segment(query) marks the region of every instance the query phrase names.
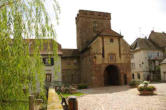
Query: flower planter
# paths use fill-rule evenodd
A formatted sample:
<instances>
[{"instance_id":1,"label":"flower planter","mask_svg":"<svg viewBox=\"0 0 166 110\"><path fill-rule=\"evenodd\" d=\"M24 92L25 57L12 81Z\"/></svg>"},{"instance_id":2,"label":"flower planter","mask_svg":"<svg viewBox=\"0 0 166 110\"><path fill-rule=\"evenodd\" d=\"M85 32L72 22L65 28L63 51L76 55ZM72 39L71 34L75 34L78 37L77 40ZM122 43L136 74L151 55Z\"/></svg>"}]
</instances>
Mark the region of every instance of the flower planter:
<instances>
[{"instance_id":1,"label":"flower planter","mask_svg":"<svg viewBox=\"0 0 166 110\"><path fill-rule=\"evenodd\" d=\"M144 90L143 91L139 91L140 93L140 95L153 95L154 93L154 91L150 91Z\"/></svg>"}]
</instances>

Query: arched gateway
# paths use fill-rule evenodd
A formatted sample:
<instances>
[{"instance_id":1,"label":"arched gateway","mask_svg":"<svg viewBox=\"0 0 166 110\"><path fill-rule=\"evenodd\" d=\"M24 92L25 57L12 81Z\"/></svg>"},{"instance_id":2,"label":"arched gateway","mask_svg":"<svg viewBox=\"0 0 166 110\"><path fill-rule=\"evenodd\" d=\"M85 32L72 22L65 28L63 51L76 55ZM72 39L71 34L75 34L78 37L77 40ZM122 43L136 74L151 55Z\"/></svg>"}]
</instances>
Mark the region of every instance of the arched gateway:
<instances>
[{"instance_id":1,"label":"arched gateway","mask_svg":"<svg viewBox=\"0 0 166 110\"><path fill-rule=\"evenodd\" d=\"M107 66L104 72L104 86L113 85L119 85L120 84L120 80L119 77L120 79L119 74L119 70L117 66L113 65L108 65L110 66Z\"/></svg>"}]
</instances>

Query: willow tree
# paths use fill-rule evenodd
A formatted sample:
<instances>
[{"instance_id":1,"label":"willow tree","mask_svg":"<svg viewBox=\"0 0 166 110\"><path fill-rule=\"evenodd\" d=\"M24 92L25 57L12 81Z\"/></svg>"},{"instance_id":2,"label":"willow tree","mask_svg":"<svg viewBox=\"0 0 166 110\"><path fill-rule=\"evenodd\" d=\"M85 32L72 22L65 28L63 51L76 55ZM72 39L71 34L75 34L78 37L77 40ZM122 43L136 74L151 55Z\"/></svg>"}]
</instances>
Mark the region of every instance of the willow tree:
<instances>
[{"instance_id":1,"label":"willow tree","mask_svg":"<svg viewBox=\"0 0 166 110\"><path fill-rule=\"evenodd\" d=\"M45 97L44 88L44 82L45 78L42 60L41 61L40 50L43 43L39 42L35 42L35 46L33 46L33 54L29 54L30 46L29 41L24 39L34 38L33 39L45 38L46 37L55 39L55 33L53 24L51 22L47 9L46 5L45 0L0 0L0 109L7 110L22 110L27 109L26 104L20 103L28 100L28 95L36 92L37 80L40 84L40 97ZM49 0L51 3L54 10L52 10L55 14L58 19L59 11L59 6L55 0ZM56 49L54 49L54 54L56 54ZM36 79L36 75L37 77L39 79Z\"/></svg>"}]
</instances>

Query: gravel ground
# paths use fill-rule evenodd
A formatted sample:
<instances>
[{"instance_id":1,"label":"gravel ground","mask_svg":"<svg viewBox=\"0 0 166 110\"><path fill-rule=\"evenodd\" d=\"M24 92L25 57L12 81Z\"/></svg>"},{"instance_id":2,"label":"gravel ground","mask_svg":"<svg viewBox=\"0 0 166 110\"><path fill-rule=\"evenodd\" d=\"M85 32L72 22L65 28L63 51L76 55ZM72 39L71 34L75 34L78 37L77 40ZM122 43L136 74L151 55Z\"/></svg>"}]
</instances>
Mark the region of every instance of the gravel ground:
<instances>
[{"instance_id":1,"label":"gravel ground","mask_svg":"<svg viewBox=\"0 0 166 110\"><path fill-rule=\"evenodd\" d=\"M166 83L155 83L152 85L155 85L157 89L156 94L158 95L144 96L140 96L136 88L130 88L127 86L112 86L99 88L87 89L86 89L79 91L88 94L78 98L78 104L79 110L166 110Z\"/></svg>"}]
</instances>

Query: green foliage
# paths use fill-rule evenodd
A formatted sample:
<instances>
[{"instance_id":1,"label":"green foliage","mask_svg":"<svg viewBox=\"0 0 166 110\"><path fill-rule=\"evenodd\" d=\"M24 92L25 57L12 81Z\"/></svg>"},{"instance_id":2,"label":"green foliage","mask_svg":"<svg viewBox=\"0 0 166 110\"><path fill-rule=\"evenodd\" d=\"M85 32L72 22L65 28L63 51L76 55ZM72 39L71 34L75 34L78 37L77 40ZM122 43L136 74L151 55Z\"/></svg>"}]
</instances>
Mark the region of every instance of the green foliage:
<instances>
[{"instance_id":1,"label":"green foliage","mask_svg":"<svg viewBox=\"0 0 166 110\"><path fill-rule=\"evenodd\" d=\"M40 94L38 97L45 99L45 95L44 84L45 77L42 60L41 59L40 52L43 48L43 41L39 40L34 42L33 50L33 54L29 52L30 48L30 40L24 40L26 39L33 38L37 39L42 38L46 38L44 37L55 39L55 33L53 25L50 21L47 11L45 7L45 0L1 0L0 3L0 105L5 105L3 101L11 102L9 101L20 102L17 100L23 100L27 102L29 94L33 94L37 92L37 82L40 86ZM27 110L27 104L22 104L21 102L17 104L9 104L9 106L0 106L0 109L9 110ZM58 16L59 11L59 7L56 1L53 2L56 15ZM53 51L56 56L56 48ZM52 46L56 47L56 43Z\"/></svg>"},{"instance_id":2,"label":"green foliage","mask_svg":"<svg viewBox=\"0 0 166 110\"><path fill-rule=\"evenodd\" d=\"M158 65L156 66L155 67L156 71L160 71L160 66Z\"/></svg>"},{"instance_id":3,"label":"green foliage","mask_svg":"<svg viewBox=\"0 0 166 110\"><path fill-rule=\"evenodd\" d=\"M78 92L73 94L62 93L62 95L64 98L68 98L70 96L78 96L78 97L86 94ZM61 96L59 95L60 100L61 98Z\"/></svg>"},{"instance_id":4,"label":"green foliage","mask_svg":"<svg viewBox=\"0 0 166 110\"><path fill-rule=\"evenodd\" d=\"M142 81L131 80L133 81L129 82L129 86L133 87L137 87L140 83L141 84Z\"/></svg>"},{"instance_id":5,"label":"green foliage","mask_svg":"<svg viewBox=\"0 0 166 110\"><path fill-rule=\"evenodd\" d=\"M143 91L144 90L144 86L138 86L137 90L138 88L138 91Z\"/></svg>"},{"instance_id":6,"label":"green foliage","mask_svg":"<svg viewBox=\"0 0 166 110\"><path fill-rule=\"evenodd\" d=\"M87 89L88 87L88 85L86 84L79 84L77 87L77 89Z\"/></svg>"},{"instance_id":7,"label":"green foliage","mask_svg":"<svg viewBox=\"0 0 166 110\"><path fill-rule=\"evenodd\" d=\"M145 81L141 84L143 84L145 88L148 87L149 83L149 81Z\"/></svg>"},{"instance_id":8,"label":"green foliage","mask_svg":"<svg viewBox=\"0 0 166 110\"><path fill-rule=\"evenodd\" d=\"M148 91L155 91L156 90L155 86L151 86L153 85L149 86L145 89Z\"/></svg>"},{"instance_id":9,"label":"green foliage","mask_svg":"<svg viewBox=\"0 0 166 110\"><path fill-rule=\"evenodd\" d=\"M145 81L141 84L148 85L149 83L149 81Z\"/></svg>"},{"instance_id":10,"label":"green foliage","mask_svg":"<svg viewBox=\"0 0 166 110\"><path fill-rule=\"evenodd\" d=\"M145 87L143 86L138 86L138 89L137 87L138 91L155 91L156 90L155 86L151 86L153 85Z\"/></svg>"},{"instance_id":11,"label":"green foliage","mask_svg":"<svg viewBox=\"0 0 166 110\"><path fill-rule=\"evenodd\" d=\"M18 102L20 103L16 102L12 102L8 103L0 103L1 105L0 106L0 110L24 110L28 110L29 107L28 102ZM12 108L11 109L11 107L12 107ZM4 109L4 108L5 108L6 109Z\"/></svg>"}]
</instances>

